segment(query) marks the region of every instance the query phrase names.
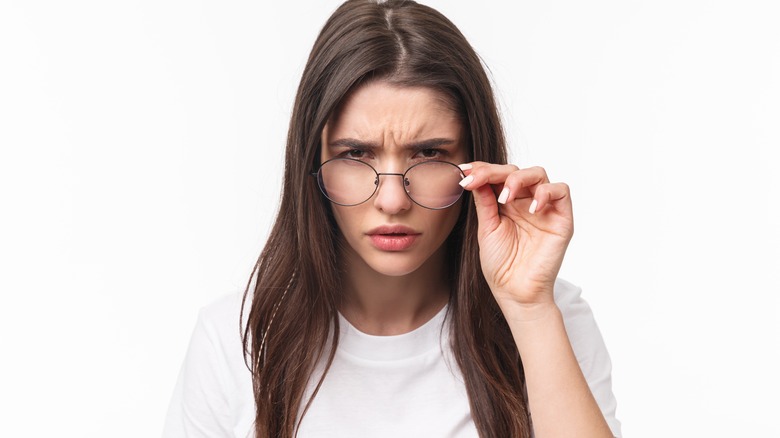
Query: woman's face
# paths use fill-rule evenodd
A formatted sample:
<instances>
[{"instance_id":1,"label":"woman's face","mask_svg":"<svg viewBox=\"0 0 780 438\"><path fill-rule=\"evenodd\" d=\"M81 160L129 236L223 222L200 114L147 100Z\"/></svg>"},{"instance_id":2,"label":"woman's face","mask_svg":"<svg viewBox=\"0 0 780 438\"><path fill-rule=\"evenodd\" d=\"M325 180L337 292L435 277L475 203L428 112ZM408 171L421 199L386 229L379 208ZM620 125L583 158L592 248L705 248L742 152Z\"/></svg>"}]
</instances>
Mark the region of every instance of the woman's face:
<instances>
[{"instance_id":1,"label":"woman's face","mask_svg":"<svg viewBox=\"0 0 780 438\"><path fill-rule=\"evenodd\" d=\"M463 123L438 92L425 87L400 87L377 81L362 86L350 94L327 124L322 134L321 162L338 157L357 159L368 163L380 173L403 173L412 165L428 160L440 160L458 164L467 160ZM400 175L381 175L377 191L369 200L356 206L343 206L332 203L333 214L346 244L344 257L347 263L364 263L378 273L390 276L403 276L416 271L423 265L435 269L429 259L436 264L443 260L443 244L456 223L461 207L462 199L444 210L432 210L419 206L407 196Z\"/></svg>"}]
</instances>

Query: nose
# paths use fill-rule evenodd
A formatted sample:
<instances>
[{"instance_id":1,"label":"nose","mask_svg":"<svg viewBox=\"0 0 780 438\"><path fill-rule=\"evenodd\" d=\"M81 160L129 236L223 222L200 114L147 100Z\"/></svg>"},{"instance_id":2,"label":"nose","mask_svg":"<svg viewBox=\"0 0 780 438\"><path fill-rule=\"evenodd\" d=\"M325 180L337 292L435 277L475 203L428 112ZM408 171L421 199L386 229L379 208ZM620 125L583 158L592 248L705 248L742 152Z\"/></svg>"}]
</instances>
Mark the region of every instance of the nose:
<instances>
[{"instance_id":1,"label":"nose","mask_svg":"<svg viewBox=\"0 0 780 438\"><path fill-rule=\"evenodd\" d=\"M379 173L379 185L374 200L374 206L381 211L387 214L397 214L411 208L412 201L407 195L404 182L403 174L399 173Z\"/></svg>"}]
</instances>

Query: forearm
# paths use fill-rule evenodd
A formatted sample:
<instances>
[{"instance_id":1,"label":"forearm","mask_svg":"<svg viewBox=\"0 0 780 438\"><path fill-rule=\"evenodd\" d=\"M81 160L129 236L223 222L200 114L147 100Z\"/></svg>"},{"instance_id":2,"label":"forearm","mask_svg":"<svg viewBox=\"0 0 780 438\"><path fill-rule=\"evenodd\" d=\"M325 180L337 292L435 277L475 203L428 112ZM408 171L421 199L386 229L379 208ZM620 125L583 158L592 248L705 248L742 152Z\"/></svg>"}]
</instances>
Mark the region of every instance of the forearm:
<instances>
[{"instance_id":1,"label":"forearm","mask_svg":"<svg viewBox=\"0 0 780 438\"><path fill-rule=\"evenodd\" d=\"M557 306L552 302L548 304L540 304L532 307L504 305L502 309L508 322L522 359L525 375L530 409L536 438L565 437L613 437L610 430L589 388L577 361L568 338L561 313Z\"/></svg>"}]
</instances>

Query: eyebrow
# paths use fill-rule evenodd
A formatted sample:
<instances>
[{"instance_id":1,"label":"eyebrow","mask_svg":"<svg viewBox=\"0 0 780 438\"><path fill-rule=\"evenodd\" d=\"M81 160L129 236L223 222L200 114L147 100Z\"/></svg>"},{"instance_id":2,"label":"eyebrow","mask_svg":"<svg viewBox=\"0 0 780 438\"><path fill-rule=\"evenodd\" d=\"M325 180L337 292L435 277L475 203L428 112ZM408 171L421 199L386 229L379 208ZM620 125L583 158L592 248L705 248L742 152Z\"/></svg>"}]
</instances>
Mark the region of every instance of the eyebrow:
<instances>
[{"instance_id":1,"label":"eyebrow","mask_svg":"<svg viewBox=\"0 0 780 438\"><path fill-rule=\"evenodd\" d=\"M420 141L407 143L403 145L403 148L416 151L434 148L447 145L451 145L456 143L455 139L441 138L434 138ZM350 138L344 138L330 142L328 146L331 148L344 147L365 150L377 149L381 147L378 143L372 142L366 142Z\"/></svg>"}]
</instances>

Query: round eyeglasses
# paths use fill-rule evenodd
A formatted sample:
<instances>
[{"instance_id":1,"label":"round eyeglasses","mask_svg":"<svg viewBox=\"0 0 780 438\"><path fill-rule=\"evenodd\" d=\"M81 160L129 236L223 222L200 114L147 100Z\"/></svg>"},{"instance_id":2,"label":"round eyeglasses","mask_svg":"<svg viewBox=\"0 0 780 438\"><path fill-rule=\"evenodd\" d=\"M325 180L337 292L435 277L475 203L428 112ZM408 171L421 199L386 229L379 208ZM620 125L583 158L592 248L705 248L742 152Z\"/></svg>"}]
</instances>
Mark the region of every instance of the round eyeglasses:
<instances>
[{"instance_id":1,"label":"round eyeglasses","mask_svg":"<svg viewBox=\"0 0 780 438\"><path fill-rule=\"evenodd\" d=\"M400 176L407 196L415 203L425 208L436 210L448 208L457 202L464 190L458 183L465 177L459 166L449 162L434 160L424 161L410 167L403 173L380 173L366 162L348 158L334 158L321 164L318 170L311 174L316 177L320 189L326 198L337 205L348 206L356 206L369 200L379 188L379 175Z\"/></svg>"}]
</instances>

